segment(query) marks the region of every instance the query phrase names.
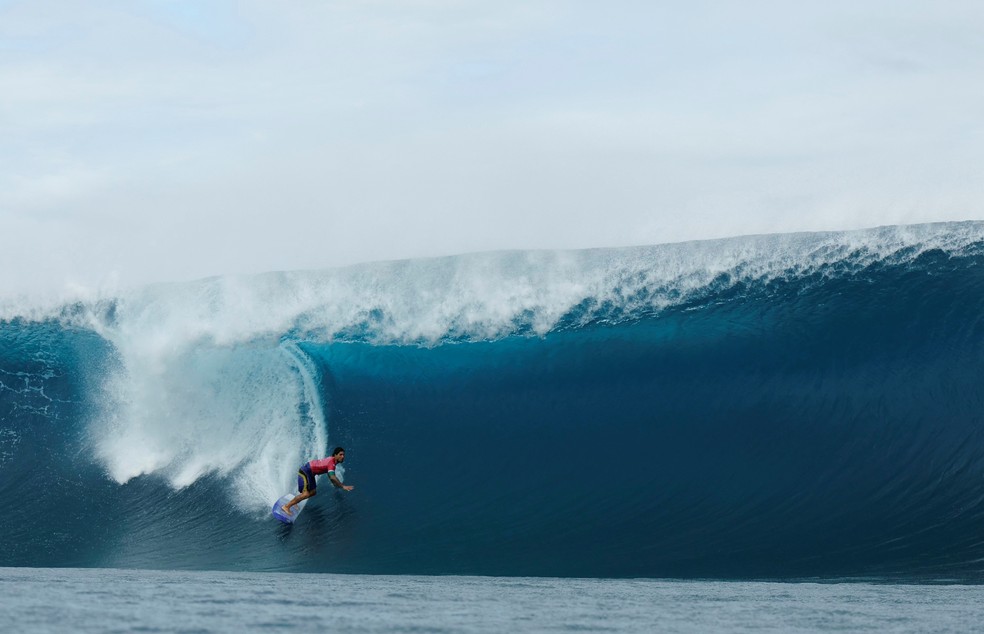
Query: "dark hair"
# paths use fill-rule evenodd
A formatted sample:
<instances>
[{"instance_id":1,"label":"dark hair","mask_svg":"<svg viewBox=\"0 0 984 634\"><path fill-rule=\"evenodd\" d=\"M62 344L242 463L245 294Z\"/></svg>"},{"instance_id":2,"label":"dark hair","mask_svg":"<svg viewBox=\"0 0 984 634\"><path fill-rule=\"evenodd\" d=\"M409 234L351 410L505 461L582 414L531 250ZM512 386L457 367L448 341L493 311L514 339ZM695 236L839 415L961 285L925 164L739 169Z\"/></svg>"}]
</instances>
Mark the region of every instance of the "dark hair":
<instances>
[{"instance_id":1,"label":"dark hair","mask_svg":"<svg viewBox=\"0 0 984 634\"><path fill-rule=\"evenodd\" d=\"M344 448L339 446L340 447L337 447L333 450L331 455L334 456L338 455L340 453L344 452L345 450Z\"/></svg>"}]
</instances>

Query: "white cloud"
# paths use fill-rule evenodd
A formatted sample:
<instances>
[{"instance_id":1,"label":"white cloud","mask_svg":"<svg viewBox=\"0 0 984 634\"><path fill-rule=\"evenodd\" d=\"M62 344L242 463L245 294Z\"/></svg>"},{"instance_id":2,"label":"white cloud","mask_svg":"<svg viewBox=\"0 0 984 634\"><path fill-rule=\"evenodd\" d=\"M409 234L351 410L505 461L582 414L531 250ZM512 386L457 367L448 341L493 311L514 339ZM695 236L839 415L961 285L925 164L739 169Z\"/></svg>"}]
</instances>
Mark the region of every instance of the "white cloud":
<instances>
[{"instance_id":1,"label":"white cloud","mask_svg":"<svg viewBox=\"0 0 984 634\"><path fill-rule=\"evenodd\" d=\"M984 147L984 15L976 2L837 2L806 6L777 2L668 4L643 2L387 2L193 3L147 0L127 3L12 2L0 8L0 294L102 282L117 273L122 284L230 273L327 266L371 259L433 255L485 249L609 246L771 231L850 228L891 223L981 217Z\"/></svg>"}]
</instances>

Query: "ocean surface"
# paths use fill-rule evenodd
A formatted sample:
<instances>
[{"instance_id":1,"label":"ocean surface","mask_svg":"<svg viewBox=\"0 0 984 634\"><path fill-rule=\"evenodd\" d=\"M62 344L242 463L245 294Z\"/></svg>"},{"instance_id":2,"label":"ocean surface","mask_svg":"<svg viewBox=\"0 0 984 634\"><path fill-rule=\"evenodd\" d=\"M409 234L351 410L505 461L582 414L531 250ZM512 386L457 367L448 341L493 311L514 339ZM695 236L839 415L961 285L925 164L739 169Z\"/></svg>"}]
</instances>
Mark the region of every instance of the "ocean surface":
<instances>
[{"instance_id":1,"label":"ocean surface","mask_svg":"<svg viewBox=\"0 0 984 634\"><path fill-rule=\"evenodd\" d=\"M631 578L754 580L873 578L898 584L982 582L984 559L984 223L970 222L881 228L864 231L761 236L623 249L510 252L367 264L338 269L219 277L49 303L0 299L0 567L227 571L230 580L245 572L344 573L345 584L369 575L410 575L420 592L452 582L421 580L420 575L458 575L462 584L508 585L520 577L609 579L549 583L561 612L565 594L619 588L667 597L694 587L709 602L719 586L613 581ZM298 466L337 445L346 447L348 495L322 488L292 528L270 518L272 501L293 489ZM267 584L337 584L339 577L248 577L253 590ZM738 585L727 592L763 602L770 586ZM891 600L913 590L849 585ZM820 601L839 586L820 586L803 601ZM5 580L24 574L32 584L49 573L4 571ZM130 578L120 571L104 573L110 585ZM192 584L208 577L172 572Z\"/></svg>"},{"instance_id":2,"label":"ocean surface","mask_svg":"<svg viewBox=\"0 0 984 634\"><path fill-rule=\"evenodd\" d=\"M647 633L816 632L821 631L955 633L978 631L984 614L984 586L847 583L787 583L621 579L355 575L89 569L0 568L0 631L101 633L108 632L217 632L322 631L408 633L594 632Z\"/></svg>"}]
</instances>

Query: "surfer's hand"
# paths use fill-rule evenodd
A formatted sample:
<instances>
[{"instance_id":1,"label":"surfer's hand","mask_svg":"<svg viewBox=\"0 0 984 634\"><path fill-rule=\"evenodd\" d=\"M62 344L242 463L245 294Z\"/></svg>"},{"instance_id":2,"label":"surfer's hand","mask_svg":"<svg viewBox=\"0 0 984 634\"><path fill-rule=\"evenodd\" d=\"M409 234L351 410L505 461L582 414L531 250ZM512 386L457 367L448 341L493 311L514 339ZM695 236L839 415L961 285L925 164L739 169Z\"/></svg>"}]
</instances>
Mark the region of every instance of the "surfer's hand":
<instances>
[{"instance_id":1,"label":"surfer's hand","mask_svg":"<svg viewBox=\"0 0 984 634\"><path fill-rule=\"evenodd\" d=\"M354 486L343 486L342 488L346 491L352 491L354 488Z\"/></svg>"}]
</instances>

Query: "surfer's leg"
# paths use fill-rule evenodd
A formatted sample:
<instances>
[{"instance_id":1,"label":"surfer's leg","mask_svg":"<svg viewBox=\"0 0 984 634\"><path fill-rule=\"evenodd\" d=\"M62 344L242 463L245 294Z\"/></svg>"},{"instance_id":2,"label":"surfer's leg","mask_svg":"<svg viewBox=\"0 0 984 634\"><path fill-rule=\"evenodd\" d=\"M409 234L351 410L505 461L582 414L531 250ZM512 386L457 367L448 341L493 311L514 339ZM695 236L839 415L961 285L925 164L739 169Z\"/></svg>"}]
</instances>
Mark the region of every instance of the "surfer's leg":
<instances>
[{"instance_id":1,"label":"surfer's leg","mask_svg":"<svg viewBox=\"0 0 984 634\"><path fill-rule=\"evenodd\" d=\"M286 504L282 506L282 510L287 514L291 514L291 508L307 497L306 493L300 493L293 498Z\"/></svg>"},{"instance_id":2,"label":"surfer's leg","mask_svg":"<svg viewBox=\"0 0 984 634\"><path fill-rule=\"evenodd\" d=\"M282 507L283 511L287 514L291 514L291 508L300 502L316 494L316 484L314 481L314 476L303 466L298 472L298 488L299 494L293 498L290 502Z\"/></svg>"},{"instance_id":3,"label":"surfer's leg","mask_svg":"<svg viewBox=\"0 0 984 634\"><path fill-rule=\"evenodd\" d=\"M306 491L301 493L296 496L287 504L282 507L283 511L288 514L291 514L291 508L298 504L302 501L314 496L316 494L316 490L312 491Z\"/></svg>"}]
</instances>

